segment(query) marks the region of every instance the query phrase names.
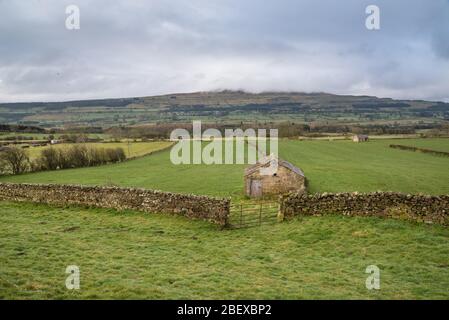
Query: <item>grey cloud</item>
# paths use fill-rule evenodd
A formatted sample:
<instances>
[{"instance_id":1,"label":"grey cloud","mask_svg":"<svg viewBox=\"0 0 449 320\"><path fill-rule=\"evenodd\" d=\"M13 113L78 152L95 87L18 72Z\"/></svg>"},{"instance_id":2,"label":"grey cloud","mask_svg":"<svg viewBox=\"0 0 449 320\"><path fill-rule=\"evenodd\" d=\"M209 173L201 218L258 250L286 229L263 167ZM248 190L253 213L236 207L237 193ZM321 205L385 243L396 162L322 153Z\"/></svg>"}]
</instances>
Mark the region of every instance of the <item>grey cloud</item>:
<instances>
[{"instance_id":1,"label":"grey cloud","mask_svg":"<svg viewBox=\"0 0 449 320\"><path fill-rule=\"evenodd\" d=\"M118 1L96 0L50 0L10 1L0 0L0 101L63 100L110 97L140 96L173 92L222 89L243 89L256 92L270 90L321 91L346 94L367 94L400 98L449 99L449 2L445 0L396 0L342 0L272 0L268 1L246 0L178 0L164 1L122 0ZM69 4L78 4L81 11L81 31L69 31L64 28L65 8ZM365 7L373 2L381 8L381 30L372 32L365 29Z\"/></svg>"}]
</instances>

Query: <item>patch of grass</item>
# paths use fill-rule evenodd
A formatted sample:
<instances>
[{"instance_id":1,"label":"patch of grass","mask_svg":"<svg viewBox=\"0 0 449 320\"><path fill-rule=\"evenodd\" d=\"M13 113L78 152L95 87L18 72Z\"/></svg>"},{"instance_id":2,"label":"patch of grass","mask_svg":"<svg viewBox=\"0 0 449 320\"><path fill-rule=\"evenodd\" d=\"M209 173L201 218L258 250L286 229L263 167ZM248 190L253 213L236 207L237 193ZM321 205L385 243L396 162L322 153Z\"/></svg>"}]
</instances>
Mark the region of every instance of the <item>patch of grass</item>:
<instances>
[{"instance_id":1,"label":"patch of grass","mask_svg":"<svg viewBox=\"0 0 449 320\"><path fill-rule=\"evenodd\" d=\"M141 213L129 211L121 212L103 209L61 208L21 203L0 202L0 299L27 299L131 298L160 299L408 299L448 299L449 273L449 231L443 227L414 224L400 221L369 218L332 216L299 218L271 226L248 229L221 231L206 222L188 220L183 217ZM78 265L81 273L81 290L73 291L65 289L65 270L68 265ZM365 288L366 266L376 264L381 270L381 289L370 291Z\"/></svg>"}]
</instances>

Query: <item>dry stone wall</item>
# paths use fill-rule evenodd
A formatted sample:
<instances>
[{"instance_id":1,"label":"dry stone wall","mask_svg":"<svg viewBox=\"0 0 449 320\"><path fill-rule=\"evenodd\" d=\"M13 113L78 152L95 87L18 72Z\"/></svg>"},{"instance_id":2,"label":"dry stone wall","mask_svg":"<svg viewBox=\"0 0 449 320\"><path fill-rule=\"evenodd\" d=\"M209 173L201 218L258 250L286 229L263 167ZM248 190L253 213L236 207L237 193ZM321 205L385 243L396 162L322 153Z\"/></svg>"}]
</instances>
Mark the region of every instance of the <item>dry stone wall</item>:
<instances>
[{"instance_id":1,"label":"dry stone wall","mask_svg":"<svg viewBox=\"0 0 449 320\"><path fill-rule=\"evenodd\" d=\"M410 146L400 145L391 144L389 147L392 148L409 151L420 152L435 155L440 156L444 156L449 157L449 152L445 152L428 149L415 147Z\"/></svg>"},{"instance_id":2,"label":"dry stone wall","mask_svg":"<svg viewBox=\"0 0 449 320\"><path fill-rule=\"evenodd\" d=\"M119 210L127 209L155 213L164 213L181 215L189 218L206 220L221 226L227 225L229 213L230 203L230 199L221 199L204 196L188 195L142 189L92 186L64 185L22 184L0 183L0 200L21 201L25 201L50 204L65 205L79 205L104 208L111 208Z\"/></svg>"},{"instance_id":3,"label":"dry stone wall","mask_svg":"<svg viewBox=\"0 0 449 320\"><path fill-rule=\"evenodd\" d=\"M449 226L449 195L436 196L416 194L407 194L392 192L356 193L327 193L310 195L293 193L281 196L280 201L281 214L285 217L290 217L294 215L311 215L334 214L341 214L351 216L370 216L389 217L429 223L436 223Z\"/></svg>"}]
</instances>

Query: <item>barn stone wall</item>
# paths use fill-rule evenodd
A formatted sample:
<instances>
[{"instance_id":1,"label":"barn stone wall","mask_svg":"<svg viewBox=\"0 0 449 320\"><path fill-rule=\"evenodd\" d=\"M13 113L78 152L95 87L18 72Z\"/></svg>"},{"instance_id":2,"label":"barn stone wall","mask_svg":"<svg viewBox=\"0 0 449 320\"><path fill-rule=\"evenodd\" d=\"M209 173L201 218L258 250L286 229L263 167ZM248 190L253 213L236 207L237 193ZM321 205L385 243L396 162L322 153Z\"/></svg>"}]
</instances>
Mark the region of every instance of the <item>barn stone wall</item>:
<instances>
[{"instance_id":1,"label":"barn stone wall","mask_svg":"<svg viewBox=\"0 0 449 320\"><path fill-rule=\"evenodd\" d=\"M206 220L221 226L227 225L230 207L230 200L209 197L165 192L142 189L90 186L64 185L20 184L0 183L0 200L25 201L50 204L65 205L79 205L122 210L127 209L155 213L165 213L185 216L189 218Z\"/></svg>"},{"instance_id":2,"label":"barn stone wall","mask_svg":"<svg viewBox=\"0 0 449 320\"><path fill-rule=\"evenodd\" d=\"M301 176L282 166L279 166L277 172L276 176L268 175L261 175L259 170L257 170L253 173L245 177L245 193L250 196L251 180L253 179L262 180L262 190L263 196L277 195L294 191L305 190L305 178Z\"/></svg>"},{"instance_id":3,"label":"barn stone wall","mask_svg":"<svg viewBox=\"0 0 449 320\"><path fill-rule=\"evenodd\" d=\"M429 223L437 223L448 226L449 224L449 195L436 196L416 194L407 194L392 192L356 193L340 193L332 194L328 193L309 195L293 193L286 195L280 197L280 213L285 217L290 217L294 215L311 215L334 214L341 214L351 216L370 216L389 217Z\"/></svg>"}]
</instances>

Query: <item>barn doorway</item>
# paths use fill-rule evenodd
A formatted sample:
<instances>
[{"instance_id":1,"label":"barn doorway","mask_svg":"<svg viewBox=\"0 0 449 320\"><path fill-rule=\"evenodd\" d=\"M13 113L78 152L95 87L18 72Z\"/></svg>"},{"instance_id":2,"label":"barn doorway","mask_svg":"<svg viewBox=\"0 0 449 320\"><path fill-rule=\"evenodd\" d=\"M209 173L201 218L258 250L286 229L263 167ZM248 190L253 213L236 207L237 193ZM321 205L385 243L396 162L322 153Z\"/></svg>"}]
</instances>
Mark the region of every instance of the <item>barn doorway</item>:
<instances>
[{"instance_id":1,"label":"barn doorway","mask_svg":"<svg viewBox=\"0 0 449 320\"><path fill-rule=\"evenodd\" d=\"M262 197L262 181L257 179L251 179L250 189L250 193L251 197Z\"/></svg>"}]
</instances>

